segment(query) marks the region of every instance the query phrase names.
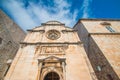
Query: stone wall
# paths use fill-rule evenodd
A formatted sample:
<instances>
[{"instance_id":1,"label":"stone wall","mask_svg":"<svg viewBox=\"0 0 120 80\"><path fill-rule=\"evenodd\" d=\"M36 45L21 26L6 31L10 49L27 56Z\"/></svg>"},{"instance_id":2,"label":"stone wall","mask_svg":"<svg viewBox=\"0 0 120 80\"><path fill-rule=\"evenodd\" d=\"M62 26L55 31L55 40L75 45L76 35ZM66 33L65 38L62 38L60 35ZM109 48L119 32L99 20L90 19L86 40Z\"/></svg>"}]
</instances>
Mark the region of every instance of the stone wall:
<instances>
[{"instance_id":1,"label":"stone wall","mask_svg":"<svg viewBox=\"0 0 120 80\"><path fill-rule=\"evenodd\" d=\"M120 27L120 20L115 20L99 19L85 19L78 21L78 22L74 27L74 29L78 30L78 33L79 37L84 44L84 47L86 51L90 61L97 76L99 80L119 80L120 78L120 62L119 64L120 60L120 44L119 46L120 39L119 41L120 37L119 29ZM106 27L106 26L110 26L115 32L110 32ZM101 26L101 23L104 23L104 25L102 24Z\"/></svg>"},{"instance_id":2,"label":"stone wall","mask_svg":"<svg viewBox=\"0 0 120 80\"><path fill-rule=\"evenodd\" d=\"M14 57L15 56L17 51L19 47L19 42L24 39L25 35L26 35L24 31L16 24L4 13L0 10L0 80L2 80L6 74L10 66L11 61Z\"/></svg>"},{"instance_id":3,"label":"stone wall","mask_svg":"<svg viewBox=\"0 0 120 80\"><path fill-rule=\"evenodd\" d=\"M105 53L101 50L106 49L104 48L100 49L102 48L97 44L99 43L96 43L93 37L93 36L92 34L89 38L89 45L90 43L88 50L88 56L90 60L94 70L99 80L119 80L119 78L116 71L114 70L115 66L113 69L112 63L111 65L110 61L106 58L110 56L105 57L107 56L104 54L110 54L110 50L106 53ZM101 38L101 34L100 36L96 35L100 38L99 39ZM105 45L101 45L104 46L105 47ZM115 55L114 53L113 57ZM118 63L120 62L115 62ZM102 42L104 42L103 40ZM104 38L104 35L103 36ZM119 72L119 69L118 70Z\"/></svg>"},{"instance_id":4,"label":"stone wall","mask_svg":"<svg viewBox=\"0 0 120 80\"><path fill-rule=\"evenodd\" d=\"M74 28L76 30L77 30L78 35L80 39L83 43L85 48L86 53L88 53L88 36L89 34L87 30L82 23L78 23Z\"/></svg>"},{"instance_id":5,"label":"stone wall","mask_svg":"<svg viewBox=\"0 0 120 80\"><path fill-rule=\"evenodd\" d=\"M9 34L13 40L14 41L17 43L18 43L22 40L23 40L26 34L17 24L8 17L5 13L0 10L0 23L1 21L0 25L4 27L4 30L5 28L9 33ZM8 29L6 29L6 28L7 28Z\"/></svg>"}]
</instances>

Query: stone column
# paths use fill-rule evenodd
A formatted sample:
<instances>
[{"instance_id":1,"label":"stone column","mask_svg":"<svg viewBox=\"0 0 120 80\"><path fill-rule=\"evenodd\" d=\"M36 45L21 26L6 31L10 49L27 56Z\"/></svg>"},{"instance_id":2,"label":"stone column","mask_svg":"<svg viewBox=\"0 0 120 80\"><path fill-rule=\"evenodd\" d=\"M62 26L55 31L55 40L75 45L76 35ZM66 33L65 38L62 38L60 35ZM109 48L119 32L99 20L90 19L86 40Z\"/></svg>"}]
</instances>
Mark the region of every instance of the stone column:
<instances>
[{"instance_id":1,"label":"stone column","mask_svg":"<svg viewBox=\"0 0 120 80\"><path fill-rule=\"evenodd\" d=\"M65 62L62 62L63 74L64 80L66 80L66 73L65 66Z\"/></svg>"},{"instance_id":2,"label":"stone column","mask_svg":"<svg viewBox=\"0 0 120 80\"><path fill-rule=\"evenodd\" d=\"M42 62L40 62L38 66L38 79L36 80L40 80L41 76L41 72L42 66Z\"/></svg>"}]
</instances>

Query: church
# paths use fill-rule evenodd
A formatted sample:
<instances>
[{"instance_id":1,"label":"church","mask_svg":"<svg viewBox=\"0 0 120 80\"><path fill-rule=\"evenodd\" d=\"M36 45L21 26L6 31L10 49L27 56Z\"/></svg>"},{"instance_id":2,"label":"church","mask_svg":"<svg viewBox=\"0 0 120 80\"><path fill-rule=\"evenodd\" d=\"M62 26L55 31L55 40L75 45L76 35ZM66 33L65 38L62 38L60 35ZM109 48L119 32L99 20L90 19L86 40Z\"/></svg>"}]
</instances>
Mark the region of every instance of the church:
<instances>
[{"instance_id":1,"label":"church","mask_svg":"<svg viewBox=\"0 0 120 80\"><path fill-rule=\"evenodd\" d=\"M77 30L75 30L66 26L62 23L57 21L49 21L45 23L40 24L42 25L30 30L29 29L27 35L23 42L20 43L20 47L15 58L14 59L12 64L5 78L5 80L74 80L72 79L77 80L97 80L91 65L89 61L85 52L83 44L80 40L77 34Z\"/></svg>"},{"instance_id":2,"label":"church","mask_svg":"<svg viewBox=\"0 0 120 80\"><path fill-rule=\"evenodd\" d=\"M18 51L12 63L10 68L7 73L4 79L5 80L74 80L120 80L120 43L119 45L120 39L120 20L104 19L80 19L75 25L73 28L68 27L63 23L56 21L49 21L45 23L42 23L41 26L36 27L32 29L27 30L28 32L27 36L25 38L21 43L20 41L20 46Z\"/></svg>"},{"instance_id":3,"label":"church","mask_svg":"<svg viewBox=\"0 0 120 80\"><path fill-rule=\"evenodd\" d=\"M120 80L120 26L120 20L108 19L81 19L75 24L73 28L71 28L67 26L63 23L58 21L49 21L45 23L43 23L39 26L32 29L27 30L27 36L26 34L21 28L0 11L0 65L0 80Z\"/></svg>"}]
</instances>

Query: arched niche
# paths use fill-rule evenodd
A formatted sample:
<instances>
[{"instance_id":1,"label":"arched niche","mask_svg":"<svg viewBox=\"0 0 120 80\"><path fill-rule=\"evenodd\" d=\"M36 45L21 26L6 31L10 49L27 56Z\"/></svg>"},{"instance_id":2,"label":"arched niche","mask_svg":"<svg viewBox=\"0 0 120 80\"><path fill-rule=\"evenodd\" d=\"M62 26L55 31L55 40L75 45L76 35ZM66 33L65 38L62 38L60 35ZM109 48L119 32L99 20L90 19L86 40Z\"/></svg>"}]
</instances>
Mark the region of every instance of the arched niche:
<instances>
[{"instance_id":1,"label":"arched niche","mask_svg":"<svg viewBox=\"0 0 120 80\"><path fill-rule=\"evenodd\" d=\"M43 80L60 80L60 76L55 72L50 72L46 74Z\"/></svg>"}]
</instances>

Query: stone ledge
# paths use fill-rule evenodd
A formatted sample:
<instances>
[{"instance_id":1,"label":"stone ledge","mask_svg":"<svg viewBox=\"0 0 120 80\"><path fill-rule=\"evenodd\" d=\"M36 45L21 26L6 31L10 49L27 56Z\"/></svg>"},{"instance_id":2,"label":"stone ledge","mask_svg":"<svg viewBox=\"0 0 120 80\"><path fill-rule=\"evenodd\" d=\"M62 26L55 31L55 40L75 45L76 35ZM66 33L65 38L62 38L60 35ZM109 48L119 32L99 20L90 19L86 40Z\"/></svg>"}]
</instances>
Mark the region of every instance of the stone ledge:
<instances>
[{"instance_id":1,"label":"stone ledge","mask_svg":"<svg viewBox=\"0 0 120 80\"><path fill-rule=\"evenodd\" d=\"M24 42L20 42L20 44L26 44L31 45L35 45L39 44L40 45L45 44L49 45L47 44L53 44L51 45L56 44L82 44L82 42L78 42L80 41L76 42L57 42L53 43L47 42L40 42L32 43Z\"/></svg>"},{"instance_id":2,"label":"stone ledge","mask_svg":"<svg viewBox=\"0 0 120 80\"><path fill-rule=\"evenodd\" d=\"M62 30L62 32L77 32L79 30Z\"/></svg>"},{"instance_id":3,"label":"stone ledge","mask_svg":"<svg viewBox=\"0 0 120 80\"><path fill-rule=\"evenodd\" d=\"M30 29L26 31L35 32L45 32L45 30L33 30Z\"/></svg>"},{"instance_id":4,"label":"stone ledge","mask_svg":"<svg viewBox=\"0 0 120 80\"><path fill-rule=\"evenodd\" d=\"M89 33L88 36L93 35L120 35L120 33L114 33L116 32L112 33Z\"/></svg>"},{"instance_id":5,"label":"stone ledge","mask_svg":"<svg viewBox=\"0 0 120 80\"><path fill-rule=\"evenodd\" d=\"M52 26L50 25L55 26L65 26L65 24L49 24L43 23L40 25L45 26Z\"/></svg>"}]
</instances>

